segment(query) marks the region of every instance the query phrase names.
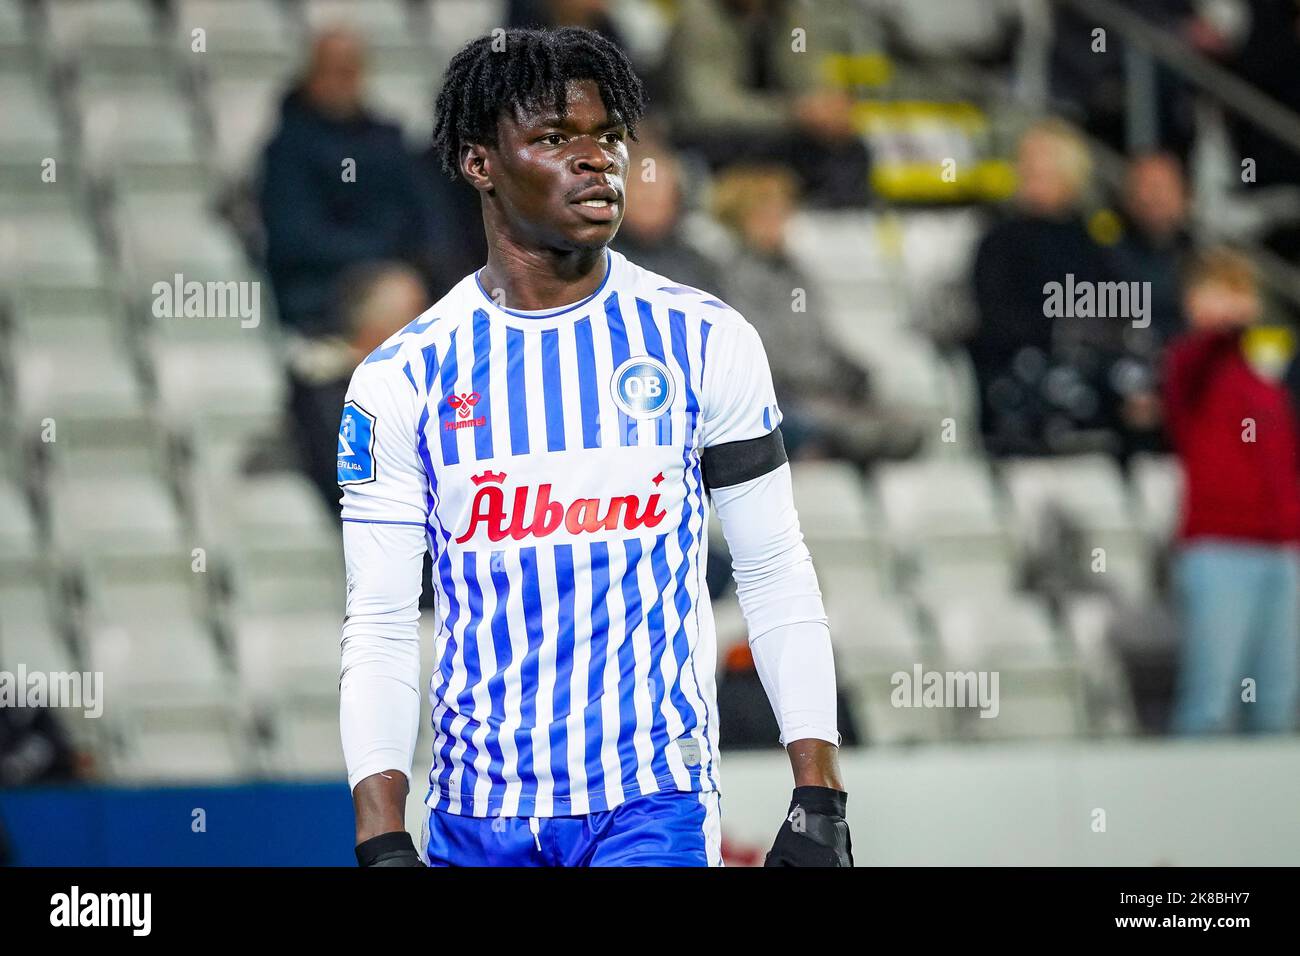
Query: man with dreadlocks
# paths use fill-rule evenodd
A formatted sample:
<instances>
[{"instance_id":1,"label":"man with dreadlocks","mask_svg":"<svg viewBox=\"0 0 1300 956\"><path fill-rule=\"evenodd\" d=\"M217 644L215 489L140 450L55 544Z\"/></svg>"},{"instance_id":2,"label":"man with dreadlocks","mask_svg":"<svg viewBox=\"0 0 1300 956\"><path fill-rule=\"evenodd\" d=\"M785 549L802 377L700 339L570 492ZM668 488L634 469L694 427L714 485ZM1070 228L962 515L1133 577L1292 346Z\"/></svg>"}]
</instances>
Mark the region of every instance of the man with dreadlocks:
<instances>
[{"instance_id":1,"label":"man with dreadlocks","mask_svg":"<svg viewBox=\"0 0 1300 956\"><path fill-rule=\"evenodd\" d=\"M472 41L451 60L437 101L434 145L448 174L466 181L479 195L489 251L486 264L368 356L352 378L337 443L349 593L342 636L341 731L356 814L357 859L363 865L721 865L714 627L704 580L706 501L717 511L730 551L756 665L779 721L796 788L768 865L852 865L840 771L831 643L811 560L799 530L768 365L760 340L746 320L710 294L642 269L608 247L623 217L628 151L645 104L641 84L620 49L591 30L513 30ZM422 556L432 554L438 617L431 686L433 745L424 833L418 851L404 828L404 809L418 723L420 650L417 628Z\"/></svg>"}]
</instances>

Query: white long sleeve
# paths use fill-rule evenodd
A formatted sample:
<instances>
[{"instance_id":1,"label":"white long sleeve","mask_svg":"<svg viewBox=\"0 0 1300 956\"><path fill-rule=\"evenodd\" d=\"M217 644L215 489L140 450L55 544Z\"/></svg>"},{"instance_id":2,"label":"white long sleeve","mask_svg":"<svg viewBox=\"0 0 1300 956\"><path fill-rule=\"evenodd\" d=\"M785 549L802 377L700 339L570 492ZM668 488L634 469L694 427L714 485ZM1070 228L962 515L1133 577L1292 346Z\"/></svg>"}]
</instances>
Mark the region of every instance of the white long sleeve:
<instances>
[{"instance_id":1,"label":"white long sleeve","mask_svg":"<svg viewBox=\"0 0 1300 956\"><path fill-rule=\"evenodd\" d=\"M418 629L422 558L426 548L423 529L415 525L374 523L345 519L344 540L348 594L341 642L340 729L350 788L354 788L365 776L396 769L410 778L419 720L420 645Z\"/></svg>"},{"instance_id":2,"label":"white long sleeve","mask_svg":"<svg viewBox=\"0 0 1300 956\"><path fill-rule=\"evenodd\" d=\"M829 629L810 554L800 532L794 504L789 464L783 464L757 478L738 484L712 490L712 499L730 549L740 605L749 629L749 640L758 674L781 726L781 745L809 737L838 744L835 676Z\"/></svg>"}]
</instances>

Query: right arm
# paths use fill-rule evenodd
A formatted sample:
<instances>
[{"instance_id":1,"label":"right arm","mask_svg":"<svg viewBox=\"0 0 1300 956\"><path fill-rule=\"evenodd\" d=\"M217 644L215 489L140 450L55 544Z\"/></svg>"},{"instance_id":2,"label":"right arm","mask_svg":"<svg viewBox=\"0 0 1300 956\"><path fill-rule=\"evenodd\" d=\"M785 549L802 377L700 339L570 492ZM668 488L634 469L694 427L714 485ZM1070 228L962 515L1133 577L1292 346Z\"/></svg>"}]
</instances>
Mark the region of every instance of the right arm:
<instances>
[{"instance_id":1,"label":"right arm","mask_svg":"<svg viewBox=\"0 0 1300 956\"><path fill-rule=\"evenodd\" d=\"M1181 444L1186 423L1197 413L1207 385L1216 367L1240 345L1241 329L1207 329L1191 332L1168 349L1162 392L1162 398L1169 435L1175 446Z\"/></svg>"},{"instance_id":2,"label":"right arm","mask_svg":"<svg viewBox=\"0 0 1300 956\"><path fill-rule=\"evenodd\" d=\"M394 359L360 365L349 388L340 433L339 464L347 586L346 614L341 636L340 731L356 818L356 843L360 845L379 837L381 844L405 835L404 811L419 719L420 648L418 626L428 484L415 444L417 395L401 368L401 352Z\"/></svg>"}]
</instances>

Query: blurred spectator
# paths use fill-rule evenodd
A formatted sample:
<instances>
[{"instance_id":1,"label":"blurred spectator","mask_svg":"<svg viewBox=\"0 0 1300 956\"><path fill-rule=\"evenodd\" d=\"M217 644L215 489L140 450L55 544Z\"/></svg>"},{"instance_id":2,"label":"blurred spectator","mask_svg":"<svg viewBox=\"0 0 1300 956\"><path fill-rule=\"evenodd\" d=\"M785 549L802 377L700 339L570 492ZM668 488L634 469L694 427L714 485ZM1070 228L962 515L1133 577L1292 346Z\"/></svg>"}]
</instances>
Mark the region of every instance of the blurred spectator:
<instances>
[{"instance_id":1,"label":"blurred spectator","mask_svg":"<svg viewBox=\"0 0 1300 956\"><path fill-rule=\"evenodd\" d=\"M1247 35L1231 61L1231 66L1240 76L1276 102L1293 110L1300 107L1300 8L1294 0L1253 0L1249 5L1249 26ZM1255 186L1300 186L1300 158L1293 147L1283 143L1241 117L1229 114L1235 144L1242 157L1255 161ZM1267 238L1267 244L1278 254L1293 261L1300 259L1300 225L1292 221L1278 224Z\"/></svg>"},{"instance_id":2,"label":"blurred spectator","mask_svg":"<svg viewBox=\"0 0 1300 956\"><path fill-rule=\"evenodd\" d=\"M1182 273L1193 244L1188 229L1188 196L1182 168L1176 157L1167 153L1150 153L1131 160L1126 171L1122 209L1125 228L1123 237L1116 248L1118 268L1126 280L1144 283L1149 293L1150 325L1145 330L1133 329L1126 338L1131 351L1132 381L1123 396L1122 415L1127 450L1163 450L1163 434L1156 380L1161 351L1182 329L1181 291Z\"/></svg>"},{"instance_id":3,"label":"blurred spectator","mask_svg":"<svg viewBox=\"0 0 1300 956\"><path fill-rule=\"evenodd\" d=\"M1128 166L1124 182L1123 213L1126 229L1118 251L1126 278L1151 282L1151 328L1158 344L1165 344L1179 332L1181 327L1181 275L1192 242L1188 230L1188 202L1185 179L1178 158L1166 153L1153 153L1135 158Z\"/></svg>"},{"instance_id":4,"label":"blurred spectator","mask_svg":"<svg viewBox=\"0 0 1300 956\"><path fill-rule=\"evenodd\" d=\"M5 788L71 781L78 777L78 756L67 735L50 709L45 707L0 707L0 788Z\"/></svg>"},{"instance_id":5,"label":"blurred spectator","mask_svg":"<svg viewBox=\"0 0 1300 956\"><path fill-rule=\"evenodd\" d=\"M1048 119L1035 124L1021 137L1017 154L1018 189L1015 212L993 227L981 242L972 265L977 322L967 341L981 395L981 424L989 450L997 454L1031 454L1091 450L1121 451L1125 394L1151 388L1143 362L1130 355L1126 338L1133 324L1122 316L1055 317L1047 309L1049 285L1113 282L1122 278L1114 253L1095 240L1083 216L1083 200L1089 185L1092 165L1088 147L1076 130L1060 120Z\"/></svg>"},{"instance_id":6,"label":"blurred spectator","mask_svg":"<svg viewBox=\"0 0 1300 956\"><path fill-rule=\"evenodd\" d=\"M1053 36L1050 54L1051 91L1055 106L1095 137L1121 152L1129 148L1125 65L1128 48L1118 31L1104 29L1099 37L1097 24L1087 15L1061 5L1052 4ZM1155 62L1156 129L1149 131L1152 142L1185 158L1195 135L1194 98L1179 76ZM1223 48L1224 41L1212 21L1199 13L1193 0L1119 0L1122 4L1166 33L1181 37L1207 55Z\"/></svg>"},{"instance_id":7,"label":"blurred spectator","mask_svg":"<svg viewBox=\"0 0 1300 956\"><path fill-rule=\"evenodd\" d=\"M714 187L714 213L738 241L734 251L723 267L725 301L748 319L764 340L777 396L783 413L782 431L791 457L833 456L864 466L881 455L898 456L910 452L920 438L915 429L902 423L887 423L870 404L867 373L833 340L821 320L814 300L807 311L796 311L796 290L809 290L810 282L790 261L783 250L785 227L795 207L797 187L792 175L782 167L734 167L719 177Z\"/></svg>"},{"instance_id":8,"label":"blurred spectator","mask_svg":"<svg viewBox=\"0 0 1300 956\"><path fill-rule=\"evenodd\" d=\"M260 202L267 239L267 266L282 321L288 330L306 336L338 333L329 296L339 275L351 264L380 260L423 261L433 226L429 199L413 158L406 152L400 128L370 114L363 101L365 55L359 38L342 28L323 31L314 41L304 78L284 97L280 126L265 150Z\"/></svg>"},{"instance_id":9,"label":"blurred spectator","mask_svg":"<svg viewBox=\"0 0 1300 956\"><path fill-rule=\"evenodd\" d=\"M1173 729L1185 735L1233 730L1247 677L1254 682L1255 699L1245 707L1246 728L1258 731L1285 731L1295 728L1300 659L1300 601L1296 549L1300 539L1300 431L1285 388L1255 371L1243 351L1243 333L1260 314L1260 301L1251 264L1236 253L1214 249L1194 259L1184 298L1190 331L1169 348L1164 393L1168 428L1186 477L1174 581L1182 618L1183 643Z\"/></svg>"},{"instance_id":10,"label":"blurred spectator","mask_svg":"<svg viewBox=\"0 0 1300 956\"><path fill-rule=\"evenodd\" d=\"M632 151L630 171L626 183L627 200L624 218L613 246L635 263L681 284L716 293L720 291L721 277L717 266L685 241L681 233L682 205L681 166L666 143L643 135ZM646 164L645 160L653 160L652 166Z\"/></svg>"},{"instance_id":11,"label":"blurred spectator","mask_svg":"<svg viewBox=\"0 0 1300 956\"><path fill-rule=\"evenodd\" d=\"M453 180L442 170L440 157L431 146L420 157L420 174L427 186L433 206L437 211L437 224L430 239L429 256L425 276L432 300L437 301L464 277L476 271L486 263L488 255L486 236L479 193L458 175Z\"/></svg>"},{"instance_id":12,"label":"blurred spectator","mask_svg":"<svg viewBox=\"0 0 1300 956\"><path fill-rule=\"evenodd\" d=\"M429 306L422 278L412 267L396 263L370 263L351 268L338 284L337 316L342 335L335 338L316 338L304 343L295 354L296 369L291 382L289 409L303 467L326 501L332 514L338 515L339 489L337 483L337 439L346 391L354 368L370 353Z\"/></svg>"},{"instance_id":13,"label":"blurred spectator","mask_svg":"<svg viewBox=\"0 0 1300 956\"><path fill-rule=\"evenodd\" d=\"M508 0L506 29L527 28L551 29L568 26L575 26L597 31L620 47L626 47L611 16L609 0Z\"/></svg>"},{"instance_id":14,"label":"blurred spectator","mask_svg":"<svg viewBox=\"0 0 1300 956\"><path fill-rule=\"evenodd\" d=\"M861 205L867 202L869 164L866 147L852 125L851 98L844 92L819 85L820 56L833 51L824 41L839 34L835 29L819 29L822 7L779 0L682 0L670 49L678 137L682 144L702 152L715 169L738 160L782 163L798 171L807 203L820 206ZM792 50L794 29L802 30L808 45L807 50Z\"/></svg>"}]
</instances>

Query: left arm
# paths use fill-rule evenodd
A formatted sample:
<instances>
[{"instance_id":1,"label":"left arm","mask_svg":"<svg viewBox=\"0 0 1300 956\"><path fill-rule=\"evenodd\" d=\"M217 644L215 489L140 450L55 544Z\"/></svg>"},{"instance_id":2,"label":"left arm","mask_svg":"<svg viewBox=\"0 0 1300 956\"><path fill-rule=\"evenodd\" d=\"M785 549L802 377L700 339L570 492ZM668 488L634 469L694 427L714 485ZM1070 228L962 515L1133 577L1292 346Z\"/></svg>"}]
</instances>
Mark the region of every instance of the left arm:
<instances>
[{"instance_id":1,"label":"left arm","mask_svg":"<svg viewBox=\"0 0 1300 956\"><path fill-rule=\"evenodd\" d=\"M819 786L844 791L837 758L840 735L837 730L835 677L829 629L810 554L803 540L793 504L790 467L783 461L777 468L740 483L710 490L731 553L739 601L749 629L749 641L756 667L781 729L780 742L787 748L796 786ZM755 455L754 451L737 451L733 445L721 445L706 451L706 476L719 455ZM775 446L764 454L784 458L779 429L748 444L766 443Z\"/></svg>"},{"instance_id":2,"label":"left arm","mask_svg":"<svg viewBox=\"0 0 1300 956\"><path fill-rule=\"evenodd\" d=\"M794 507L790 472L779 427L780 418L765 352L754 328L734 313L710 333L703 383L703 476L731 552L740 603L749 631L749 641L759 675L781 728L780 741L787 749L796 783L788 814L767 861L768 866L852 866L851 847L845 815L846 795L837 760L840 737L836 727L836 688L830 634L810 554L804 542Z\"/></svg>"}]
</instances>

